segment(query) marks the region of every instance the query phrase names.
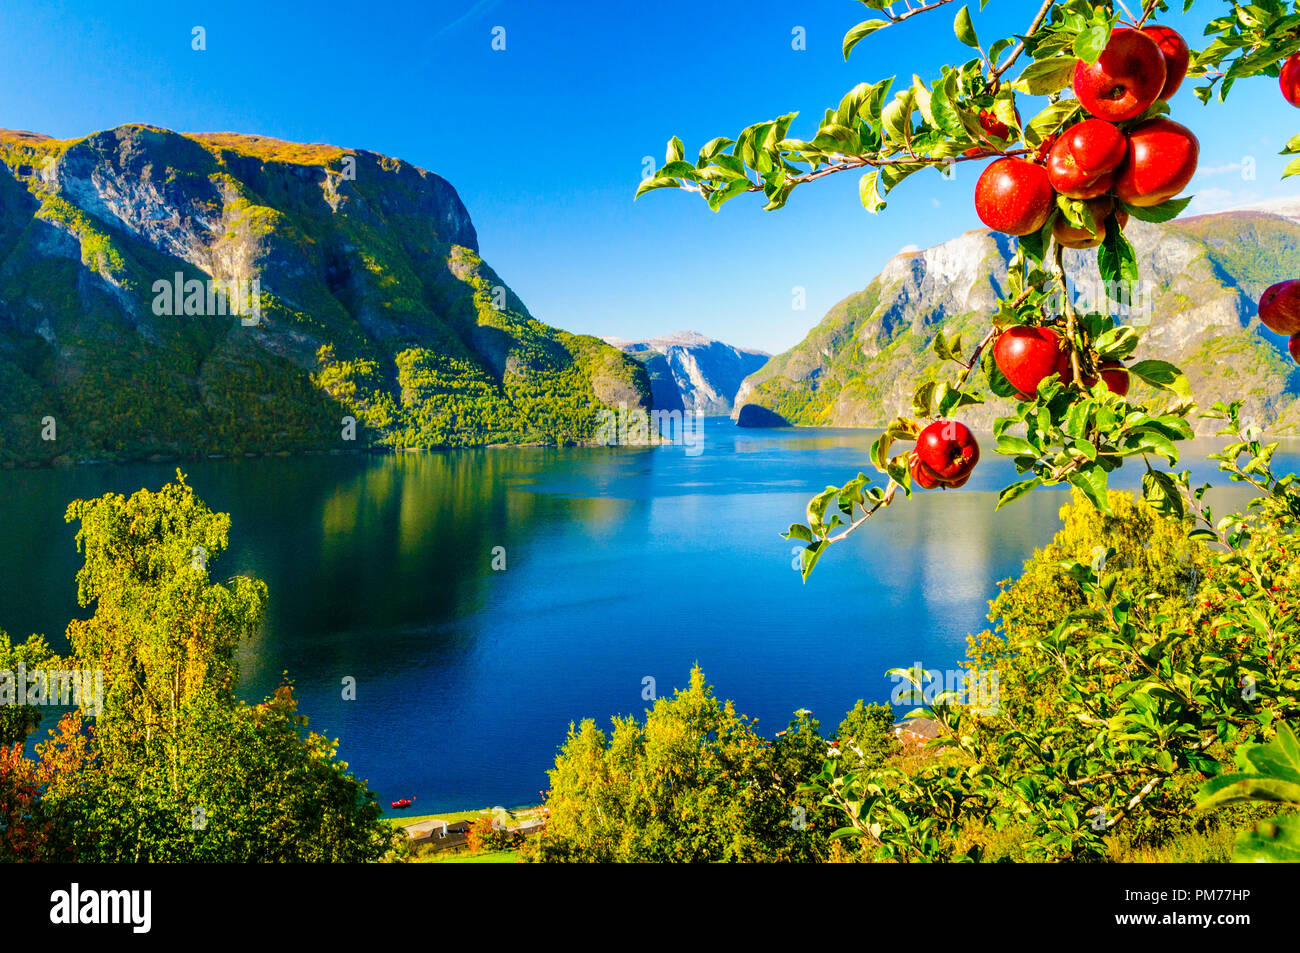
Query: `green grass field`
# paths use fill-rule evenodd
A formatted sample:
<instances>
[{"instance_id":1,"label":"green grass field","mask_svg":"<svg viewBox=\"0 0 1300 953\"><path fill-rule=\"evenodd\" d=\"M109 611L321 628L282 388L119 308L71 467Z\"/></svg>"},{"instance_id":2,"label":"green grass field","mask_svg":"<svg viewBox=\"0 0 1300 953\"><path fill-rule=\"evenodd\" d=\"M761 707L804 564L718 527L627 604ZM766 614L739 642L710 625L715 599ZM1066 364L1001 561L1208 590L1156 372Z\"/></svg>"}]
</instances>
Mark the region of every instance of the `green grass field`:
<instances>
[{"instance_id":1,"label":"green grass field","mask_svg":"<svg viewBox=\"0 0 1300 953\"><path fill-rule=\"evenodd\" d=\"M494 812L490 810L471 810L437 814L413 815L409 816L397 814L383 818L387 822L401 826L409 826L415 823L430 820L440 820L450 822L466 819L473 819L479 816L493 816Z\"/></svg>"},{"instance_id":2,"label":"green grass field","mask_svg":"<svg viewBox=\"0 0 1300 953\"><path fill-rule=\"evenodd\" d=\"M520 862L517 851L501 851L477 853L472 853L467 850L461 851L444 851L416 858L412 861L418 863L487 863L494 864L515 863Z\"/></svg>"}]
</instances>

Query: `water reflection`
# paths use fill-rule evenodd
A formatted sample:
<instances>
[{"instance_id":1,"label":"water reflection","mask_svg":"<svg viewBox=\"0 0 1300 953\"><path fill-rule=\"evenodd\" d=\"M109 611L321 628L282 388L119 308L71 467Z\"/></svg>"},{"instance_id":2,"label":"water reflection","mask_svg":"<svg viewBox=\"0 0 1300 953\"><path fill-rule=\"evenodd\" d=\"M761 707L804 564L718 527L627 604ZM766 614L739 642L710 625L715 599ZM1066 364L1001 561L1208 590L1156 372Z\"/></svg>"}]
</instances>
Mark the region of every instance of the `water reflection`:
<instances>
[{"instance_id":1,"label":"water reflection","mask_svg":"<svg viewBox=\"0 0 1300 953\"><path fill-rule=\"evenodd\" d=\"M725 420L709 420L703 454L691 458L683 448L479 450L383 457L309 457L207 462L184 467L200 496L233 517L231 550L215 567L218 573L253 572L267 581L272 596L266 627L241 653L245 696L269 691L284 669L293 673L312 724L342 738L342 756L387 799L414 793L433 810L534 798L570 720L641 712L643 678L652 676L661 695L685 683L690 665L700 663L719 691L774 732L801 706L833 726L857 698L888 698L887 668L919 662L936 669L959 663L967 634L980 631L998 580L1016 575L1029 552L1052 537L1065 492L1037 492L994 514L995 491L1016 477L1010 462L988 454L966 491L922 494L889 510L829 554L806 586L792 567L792 545L778 537L815 491L869 468L870 431L740 431ZM69 499L166 483L174 467L153 466L0 473L11 516L0 524L0 626L13 633L45 632L58 644L75 607L73 531L61 519ZM357 679L357 701L342 700L342 678ZM506 571L491 568L494 547L505 548ZM1279 467L1296 467L1294 447L1277 456ZM1212 466L1197 463L1198 478L1212 475ZM1137 473L1115 485L1136 487Z\"/></svg>"}]
</instances>

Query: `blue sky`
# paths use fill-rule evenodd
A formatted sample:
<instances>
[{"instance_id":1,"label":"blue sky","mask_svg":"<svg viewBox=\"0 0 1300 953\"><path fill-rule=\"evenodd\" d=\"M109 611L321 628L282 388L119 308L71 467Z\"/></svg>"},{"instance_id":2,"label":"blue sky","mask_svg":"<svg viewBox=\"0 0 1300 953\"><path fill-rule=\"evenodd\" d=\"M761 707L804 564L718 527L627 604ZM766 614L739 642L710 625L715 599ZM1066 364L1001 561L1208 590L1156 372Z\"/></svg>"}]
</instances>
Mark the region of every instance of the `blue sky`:
<instances>
[{"instance_id":1,"label":"blue sky","mask_svg":"<svg viewBox=\"0 0 1300 953\"><path fill-rule=\"evenodd\" d=\"M454 184L472 213L485 257L542 320L570 330L635 338L688 328L738 344L778 351L797 343L836 301L861 288L901 247L931 245L979 225L970 202L977 170L964 166L952 183L927 174L906 182L880 217L866 214L856 198L856 175L838 176L798 190L784 211L765 214L751 198L736 199L715 216L694 196L661 191L631 203L646 155L660 159L668 136L679 134L690 154L708 139L791 110L803 113L792 134L810 136L822 112L857 82L916 72L930 79L942 62L967 58L951 32L952 7L867 38L845 65L839 51L841 36L865 12L854 0L829 0L803 5L752 0L741 8L711 7L707 17L657 13L654 5L568 0L457 0L453 2L89 2L85 0L7 0L0 42L0 125L70 138L126 122L146 122L183 131L235 131L376 150L436 171ZM1281 143L1300 130L1300 113L1282 99L1273 80L1239 83L1227 105L1200 106L1186 83L1173 109L1202 139L1202 174L1193 184L1199 212L1300 191L1279 181ZM981 37L995 37L1024 28L1032 4L999 0L974 18ZM1220 1L1200 0L1189 20L1170 19L1194 41ZM1243 180L1239 165L1246 155L1257 162L1257 179ZM206 51L191 50L192 27L206 29ZM807 309L792 309L793 288L806 288ZM506 50L492 50L492 30L505 27ZM794 27L805 29L807 50L791 49Z\"/></svg>"}]
</instances>

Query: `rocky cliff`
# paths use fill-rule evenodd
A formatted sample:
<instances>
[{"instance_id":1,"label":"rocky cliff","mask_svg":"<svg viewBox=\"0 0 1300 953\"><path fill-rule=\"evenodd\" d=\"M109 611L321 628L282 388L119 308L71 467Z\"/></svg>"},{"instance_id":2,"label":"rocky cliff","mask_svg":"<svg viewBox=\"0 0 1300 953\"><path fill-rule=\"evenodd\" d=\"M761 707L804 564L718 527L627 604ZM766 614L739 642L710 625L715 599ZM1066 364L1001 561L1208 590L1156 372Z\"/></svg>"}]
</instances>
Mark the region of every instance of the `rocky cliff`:
<instances>
[{"instance_id":1,"label":"rocky cliff","mask_svg":"<svg viewBox=\"0 0 1300 953\"><path fill-rule=\"evenodd\" d=\"M184 134L133 124L67 142L25 132L0 131L0 461L17 462L352 448L373 444L414 447L589 439L601 405L649 407L649 380L639 364L595 338L572 335L540 323L481 258L471 217L452 186L433 173L376 153L233 134Z\"/></svg>"},{"instance_id":2,"label":"rocky cliff","mask_svg":"<svg viewBox=\"0 0 1300 953\"><path fill-rule=\"evenodd\" d=\"M838 303L798 346L777 356L743 383L735 405L756 404L798 425L879 426L910 409L911 396L919 384L938 376L941 369L930 348L939 329L949 337L960 332L971 345L987 326L997 294L1004 287L1013 238L977 230L927 250L897 254L864 290ZM1144 285L1140 302L1152 323L1140 354L1175 362L1187 372L1196 398L1204 407L1219 399L1245 399L1249 415L1281 432L1295 432L1300 422L1300 371L1286 354L1286 341L1261 327L1254 303L1269 283L1300 275L1300 200L1183 219L1162 226L1133 221L1127 230L1138 255ZM1094 255L1071 251L1066 264L1075 289L1086 297L1098 280ZM963 411L963 418L985 428L1008 407L997 399Z\"/></svg>"},{"instance_id":3,"label":"rocky cliff","mask_svg":"<svg viewBox=\"0 0 1300 953\"><path fill-rule=\"evenodd\" d=\"M734 398L746 376L761 368L771 356L764 352L736 347L689 331L684 331L646 341L632 342L614 338L604 339L642 363L649 374L655 407L668 410L679 409L711 415L725 415L732 412Z\"/></svg>"}]
</instances>

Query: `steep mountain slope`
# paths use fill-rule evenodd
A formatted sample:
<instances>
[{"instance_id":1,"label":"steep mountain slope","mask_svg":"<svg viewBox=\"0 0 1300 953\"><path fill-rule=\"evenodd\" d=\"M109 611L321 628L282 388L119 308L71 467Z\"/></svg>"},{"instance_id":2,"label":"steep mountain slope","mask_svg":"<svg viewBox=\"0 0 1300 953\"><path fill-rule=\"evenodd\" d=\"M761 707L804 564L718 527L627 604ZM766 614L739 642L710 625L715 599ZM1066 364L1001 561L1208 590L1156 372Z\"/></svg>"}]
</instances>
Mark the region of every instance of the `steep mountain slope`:
<instances>
[{"instance_id":1,"label":"steep mountain slope","mask_svg":"<svg viewBox=\"0 0 1300 953\"><path fill-rule=\"evenodd\" d=\"M650 377L655 408L666 410L679 409L711 415L727 415L733 410L733 400L745 377L762 367L771 356L764 352L735 347L690 331L683 331L646 341L632 342L614 338L605 338L606 342L621 349L644 365Z\"/></svg>"},{"instance_id":2,"label":"steep mountain slope","mask_svg":"<svg viewBox=\"0 0 1300 953\"><path fill-rule=\"evenodd\" d=\"M936 332L960 333L972 344L986 326L998 291L1004 287L1013 239L976 230L933 248L896 255L864 290L838 303L798 346L777 356L745 381L736 399L737 409L752 403L798 425L877 426L910 409L911 395L920 383L939 376L940 368L930 349ZM1300 423L1300 372L1285 353L1286 341L1261 327L1254 304L1268 284L1300 274L1300 203L1272 203L1269 207L1193 217L1160 226L1133 221L1127 231L1138 253L1151 325L1141 355L1173 361L1187 371L1195 395L1203 407L1222 398L1244 398L1249 415L1281 432L1293 432ZM1095 258L1071 251L1066 264L1072 283L1086 294L1098 281ZM986 428L1008 405L994 400L963 411L963 418Z\"/></svg>"},{"instance_id":3,"label":"steep mountain slope","mask_svg":"<svg viewBox=\"0 0 1300 953\"><path fill-rule=\"evenodd\" d=\"M649 381L640 365L595 338L571 335L538 322L481 258L471 218L450 183L429 172L375 153L232 134L187 135L133 124L68 142L22 132L0 132L0 461L15 462L347 448L377 444L424 447L534 441L582 441L594 434L600 405L649 406ZM236 318L202 288L210 281L239 281L257 307ZM356 441L348 442L343 417L357 420Z\"/></svg>"}]
</instances>

